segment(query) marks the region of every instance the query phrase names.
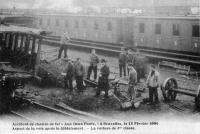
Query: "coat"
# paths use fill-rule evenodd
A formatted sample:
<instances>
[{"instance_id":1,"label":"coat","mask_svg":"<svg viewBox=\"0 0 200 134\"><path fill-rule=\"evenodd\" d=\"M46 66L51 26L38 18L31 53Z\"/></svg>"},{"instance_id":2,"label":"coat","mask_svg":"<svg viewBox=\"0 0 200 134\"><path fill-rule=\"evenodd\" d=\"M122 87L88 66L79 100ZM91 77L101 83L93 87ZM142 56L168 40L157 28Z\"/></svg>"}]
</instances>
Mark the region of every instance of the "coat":
<instances>
[{"instance_id":1,"label":"coat","mask_svg":"<svg viewBox=\"0 0 200 134\"><path fill-rule=\"evenodd\" d=\"M133 54L128 54L127 57L127 63L134 63L134 58Z\"/></svg>"},{"instance_id":2,"label":"coat","mask_svg":"<svg viewBox=\"0 0 200 134\"><path fill-rule=\"evenodd\" d=\"M127 61L127 57L126 54L122 53L120 53L119 56L119 64L121 65L125 65Z\"/></svg>"},{"instance_id":3,"label":"coat","mask_svg":"<svg viewBox=\"0 0 200 134\"><path fill-rule=\"evenodd\" d=\"M90 65L93 66L97 66L98 62L99 64L99 59L97 55L95 54L91 54L90 57Z\"/></svg>"},{"instance_id":4,"label":"coat","mask_svg":"<svg viewBox=\"0 0 200 134\"><path fill-rule=\"evenodd\" d=\"M64 73L66 73L66 77L69 78L73 77L74 73L74 65L70 62L68 62L66 66L66 70L65 68Z\"/></svg>"},{"instance_id":5,"label":"coat","mask_svg":"<svg viewBox=\"0 0 200 134\"><path fill-rule=\"evenodd\" d=\"M110 72L110 70L108 66L107 65L103 66L100 70L99 83L108 83L108 79Z\"/></svg>"},{"instance_id":6,"label":"coat","mask_svg":"<svg viewBox=\"0 0 200 134\"><path fill-rule=\"evenodd\" d=\"M74 70L75 77L79 76L80 78L80 76L83 77L85 73L84 66L82 64L78 62L79 63L75 63Z\"/></svg>"},{"instance_id":7,"label":"coat","mask_svg":"<svg viewBox=\"0 0 200 134\"><path fill-rule=\"evenodd\" d=\"M147 78L147 85L151 87L159 87L160 79L160 75L158 71L154 71L156 72L152 75L151 76L152 71L151 70Z\"/></svg>"},{"instance_id":8,"label":"coat","mask_svg":"<svg viewBox=\"0 0 200 134\"><path fill-rule=\"evenodd\" d=\"M68 44L70 40L70 38L66 33L61 36L60 44Z\"/></svg>"},{"instance_id":9,"label":"coat","mask_svg":"<svg viewBox=\"0 0 200 134\"><path fill-rule=\"evenodd\" d=\"M135 85L137 81L137 73L135 69L133 67L133 71L132 69L130 69L129 76L129 85Z\"/></svg>"}]
</instances>

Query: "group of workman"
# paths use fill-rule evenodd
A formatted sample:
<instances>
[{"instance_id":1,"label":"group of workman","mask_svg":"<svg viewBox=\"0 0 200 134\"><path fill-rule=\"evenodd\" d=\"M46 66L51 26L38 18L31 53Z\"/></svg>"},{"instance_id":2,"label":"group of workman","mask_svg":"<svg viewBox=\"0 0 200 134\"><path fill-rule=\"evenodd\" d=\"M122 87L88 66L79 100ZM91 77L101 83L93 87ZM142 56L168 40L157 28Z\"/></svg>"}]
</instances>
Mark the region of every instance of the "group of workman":
<instances>
[{"instance_id":1,"label":"group of workman","mask_svg":"<svg viewBox=\"0 0 200 134\"><path fill-rule=\"evenodd\" d=\"M145 74L144 67L145 69L146 63L147 61L143 59L145 58L140 59L141 55L138 49L134 54L131 49L125 50L123 47L119 56L118 62L119 60L119 74L121 78L123 73L125 77L127 71L128 75L128 91L129 95L133 100L136 96L136 91L135 87L136 85ZM62 52L64 49L64 60L67 61L66 67L64 71L65 75L65 88L70 89L70 91L73 91L73 87L72 82L73 78L75 78L77 86L78 92L83 92L84 88L85 88L83 80L85 76L85 68L83 64L81 63L81 59L77 58L76 62L73 64L71 59L67 57L67 45L70 41L70 39L67 33L64 33L62 37L61 38L61 44L58 56L58 58L61 58ZM97 97L99 96L101 91L105 91L105 98L108 98L109 82L109 78L110 70L107 64L107 61L104 59L99 60L99 58L96 54L95 49L92 49L90 57L90 63L88 69L86 78L90 81L90 76L93 70L94 77L93 81L97 81L97 69L100 61L100 71L98 77L98 88L95 96ZM147 86L149 90L149 104L157 103L159 102L157 90L160 84L159 83L159 79L160 75L158 71L156 69L155 65L152 64L150 67L150 71L146 81Z\"/></svg>"}]
</instances>

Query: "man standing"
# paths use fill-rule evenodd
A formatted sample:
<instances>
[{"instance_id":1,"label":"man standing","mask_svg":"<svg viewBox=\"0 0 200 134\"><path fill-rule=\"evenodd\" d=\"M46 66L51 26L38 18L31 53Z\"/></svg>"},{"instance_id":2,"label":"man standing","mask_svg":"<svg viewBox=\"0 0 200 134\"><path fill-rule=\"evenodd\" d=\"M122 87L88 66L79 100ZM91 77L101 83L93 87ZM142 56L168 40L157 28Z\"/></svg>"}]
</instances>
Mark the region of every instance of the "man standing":
<instances>
[{"instance_id":1,"label":"man standing","mask_svg":"<svg viewBox=\"0 0 200 134\"><path fill-rule=\"evenodd\" d=\"M129 95L132 100L135 99L136 95L135 86L137 82L137 73L133 66L134 65L130 63L129 65L128 63L129 74L129 78L128 85L129 83L128 91Z\"/></svg>"},{"instance_id":2,"label":"man standing","mask_svg":"<svg viewBox=\"0 0 200 134\"><path fill-rule=\"evenodd\" d=\"M64 80L65 80L65 88L71 89L70 90L71 93L73 91L73 87L72 82L74 71L74 67L72 63L71 59L67 59L67 63L66 68L64 71L64 73L66 73Z\"/></svg>"},{"instance_id":3,"label":"man standing","mask_svg":"<svg viewBox=\"0 0 200 134\"><path fill-rule=\"evenodd\" d=\"M64 58L68 57L67 56L67 44L69 43L70 39L70 38L67 32L64 32L62 36L61 35L60 46L59 52L58 59L60 59L63 51L64 49Z\"/></svg>"},{"instance_id":4,"label":"man standing","mask_svg":"<svg viewBox=\"0 0 200 134\"><path fill-rule=\"evenodd\" d=\"M84 87L83 83L83 79L85 72L84 66L82 64L79 57L78 59L77 57L77 61L76 61L74 69L76 82L78 91L81 92L83 92Z\"/></svg>"},{"instance_id":5,"label":"man standing","mask_svg":"<svg viewBox=\"0 0 200 134\"><path fill-rule=\"evenodd\" d=\"M150 72L147 79L147 86L149 89L149 104L153 104L154 103L153 101L153 97L155 97L155 103L159 103L157 88L159 87L159 83L160 77L159 79L160 75L158 71L157 72L155 65L151 65L150 68Z\"/></svg>"},{"instance_id":6,"label":"man standing","mask_svg":"<svg viewBox=\"0 0 200 134\"><path fill-rule=\"evenodd\" d=\"M102 59L101 62L101 67L99 75L98 86L97 92L96 93L96 97L97 97L99 96L101 91L104 90L105 92L105 98L108 98L109 82L108 79L110 72L109 68L106 64L106 63L105 59Z\"/></svg>"},{"instance_id":7,"label":"man standing","mask_svg":"<svg viewBox=\"0 0 200 134\"><path fill-rule=\"evenodd\" d=\"M132 50L130 49L128 50L127 59L127 64L133 64L134 62L134 55L133 57ZM127 67L128 75L129 73L129 69Z\"/></svg>"},{"instance_id":8,"label":"man standing","mask_svg":"<svg viewBox=\"0 0 200 134\"><path fill-rule=\"evenodd\" d=\"M97 64L99 63L99 59L97 55L96 54L95 49L92 49L92 52L90 56L90 65L89 66L87 75L87 79L90 80L90 77L92 70L94 74L94 81L96 81L97 77Z\"/></svg>"},{"instance_id":9,"label":"man standing","mask_svg":"<svg viewBox=\"0 0 200 134\"><path fill-rule=\"evenodd\" d=\"M122 70L124 72L124 76L126 76L126 61L127 59L126 52L123 47L122 49L121 47L121 53L119 55L119 65L120 77L122 77Z\"/></svg>"}]
</instances>

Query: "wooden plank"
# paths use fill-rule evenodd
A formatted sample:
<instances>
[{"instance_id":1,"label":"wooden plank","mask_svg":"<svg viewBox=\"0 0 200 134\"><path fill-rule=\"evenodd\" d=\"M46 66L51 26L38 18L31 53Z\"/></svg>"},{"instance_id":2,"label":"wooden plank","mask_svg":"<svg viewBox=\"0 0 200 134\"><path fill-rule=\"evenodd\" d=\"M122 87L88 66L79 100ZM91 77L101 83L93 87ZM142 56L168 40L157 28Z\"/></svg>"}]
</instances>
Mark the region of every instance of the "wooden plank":
<instances>
[{"instance_id":1,"label":"wooden plank","mask_svg":"<svg viewBox=\"0 0 200 134\"><path fill-rule=\"evenodd\" d=\"M24 36L25 35L21 34L21 39L20 46L20 50L22 50L23 46Z\"/></svg>"},{"instance_id":2,"label":"wooden plank","mask_svg":"<svg viewBox=\"0 0 200 134\"><path fill-rule=\"evenodd\" d=\"M18 37L19 37L17 33L16 32L15 37L14 50L15 52L17 50L18 44Z\"/></svg>"},{"instance_id":3,"label":"wooden plank","mask_svg":"<svg viewBox=\"0 0 200 134\"><path fill-rule=\"evenodd\" d=\"M35 64L36 62L35 66L35 70L34 74L36 77L39 69L40 61L40 56L41 46L42 38L40 38L38 42L38 46L37 53L36 60Z\"/></svg>"}]
</instances>

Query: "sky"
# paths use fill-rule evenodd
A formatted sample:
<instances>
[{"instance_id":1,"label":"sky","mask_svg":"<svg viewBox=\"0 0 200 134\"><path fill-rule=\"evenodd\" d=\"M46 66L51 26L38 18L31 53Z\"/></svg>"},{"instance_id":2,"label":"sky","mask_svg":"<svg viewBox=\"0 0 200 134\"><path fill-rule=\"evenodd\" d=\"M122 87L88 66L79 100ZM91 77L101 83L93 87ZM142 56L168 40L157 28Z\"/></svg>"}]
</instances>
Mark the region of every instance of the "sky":
<instances>
[{"instance_id":1,"label":"sky","mask_svg":"<svg viewBox=\"0 0 200 134\"><path fill-rule=\"evenodd\" d=\"M73 9L76 6L99 6L122 6L138 6L136 5L145 6L152 6L156 4L161 5L168 5L170 2L170 5L197 5L195 6L199 5L199 2L200 0L0 0L0 8L13 8L14 6L19 9L20 8L30 8L38 9L36 8L45 9L71 9L69 8Z\"/></svg>"},{"instance_id":2,"label":"sky","mask_svg":"<svg viewBox=\"0 0 200 134\"><path fill-rule=\"evenodd\" d=\"M11 8L15 6L17 8L42 8L53 9L51 8L55 9L56 8L63 9L67 8L72 7L72 1L74 0L0 0L0 8Z\"/></svg>"}]
</instances>

